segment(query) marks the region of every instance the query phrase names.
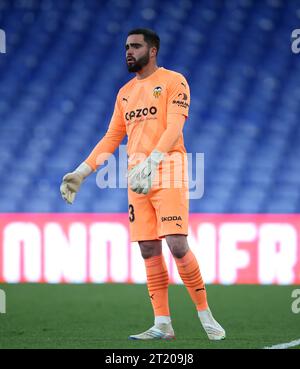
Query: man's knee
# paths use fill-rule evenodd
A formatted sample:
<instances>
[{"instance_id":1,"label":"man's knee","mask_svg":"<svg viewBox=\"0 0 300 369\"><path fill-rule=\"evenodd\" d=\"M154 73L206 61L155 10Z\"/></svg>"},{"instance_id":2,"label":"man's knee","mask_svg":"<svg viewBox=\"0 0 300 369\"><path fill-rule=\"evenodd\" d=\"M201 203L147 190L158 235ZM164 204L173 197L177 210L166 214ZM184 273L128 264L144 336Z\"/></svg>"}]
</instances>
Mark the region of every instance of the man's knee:
<instances>
[{"instance_id":1,"label":"man's knee","mask_svg":"<svg viewBox=\"0 0 300 369\"><path fill-rule=\"evenodd\" d=\"M145 259L155 256L156 256L160 255L162 250L161 245L161 241L155 241L157 240L153 241L140 241L139 244L141 252L142 257Z\"/></svg>"},{"instance_id":2,"label":"man's knee","mask_svg":"<svg viewBox=\"0 0 300 369\"><path fill-rule=\"evenodd\" d=\"M182 235L169 235L165 237L170 250L173 256L177 258L181 258L185 256L189 249L186 236Z\"/></svg>"}]
</instances>

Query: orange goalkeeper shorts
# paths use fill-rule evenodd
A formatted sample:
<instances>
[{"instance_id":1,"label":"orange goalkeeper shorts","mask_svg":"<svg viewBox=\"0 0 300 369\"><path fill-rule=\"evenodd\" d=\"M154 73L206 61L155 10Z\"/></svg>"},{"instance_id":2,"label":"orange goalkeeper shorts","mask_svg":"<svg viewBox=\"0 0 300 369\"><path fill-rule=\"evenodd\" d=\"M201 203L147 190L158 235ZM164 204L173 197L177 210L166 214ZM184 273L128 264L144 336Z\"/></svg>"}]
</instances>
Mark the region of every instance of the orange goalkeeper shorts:
<instances>
[{"instance_id":1,"label":"orange goalkeeper shorts","mask_svg":"<svg viewBox=\"0 0 300 369\"><path fill-rule=\"evenodd\" d=\"M129 215L130 235L131 241L138 241L155 240L163 238L167 235L176 234L188 235L188 216L189 210L188 187L181 187L179 188L153 188L147 195L134 193L130 188L128 189L129 211Z\"/></svg>"}]
</instances>

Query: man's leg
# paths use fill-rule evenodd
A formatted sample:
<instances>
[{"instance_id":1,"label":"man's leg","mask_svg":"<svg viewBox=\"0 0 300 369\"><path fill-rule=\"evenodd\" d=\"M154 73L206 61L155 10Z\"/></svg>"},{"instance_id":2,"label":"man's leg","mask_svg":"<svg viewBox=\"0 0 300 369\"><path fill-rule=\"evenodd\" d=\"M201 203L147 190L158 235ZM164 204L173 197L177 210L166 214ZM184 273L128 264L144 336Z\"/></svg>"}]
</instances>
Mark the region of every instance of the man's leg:
<instances>
[{"instance_id":1,"label":"man's leg","mask_svg":"<svg viewBox=\"0 0 300 369\"><path fill-rule=\"evenodd\" d=\"M225 331L215 320L212 315L208 306L205 286L201 275L198 262L194 254L189 248L187 241L187 237L185 235L176 234L172 235L167 235L166 240L172 254L176 263L179 274L187 289L194 303L195 303L199 318L209 338L213 340L217 340L225 338Z\"/></svg>"},{"instance_id":2,"label":"man's leg","mask_svg":"<svg viewBox=\"0 0 300 369\"><path fill-rule=\"evenodd\" d=\"M148 330L140 334L130 336L129 338L134 339L148 340L155 339L170 339L174 338L174 332L171 323L168 299L168 287L169 279L168 272L162 252L162 245L160 240L154 240L150 241L139 241L140 250L145 263L147 279L147 286L155 317L154 326Z\"/></svg>"},{"instance_id":3,"label":"man's leg","mask_svg":"<svg viewBox=\"0 0 300 369\"><path fill-rule=\"evenodd\" d=\"M168 272L162 252L162 245L160 240L154 240L152 241L140 241L139 244L142 256L144 260L147 278L147 284L150 300L151 301L155 317L155 323L166 323L170 322L170 316L168 298L168 287L169 279Z\"/></svg>"},{"instance_id":4,"label":"man's leg","mask_svg":"<svg viewBox=\"0 0 300 369\"><path fill-rule=\"evenodd\" d=\"M208 308L205 286L202 278L197 260L192 252L189 248L186 235L170 235L166 236L166 240L172 254L176 263L179 274L187 289L192 299L195 304L198 311L204 310Z\"/></svg>"}]
</instances>

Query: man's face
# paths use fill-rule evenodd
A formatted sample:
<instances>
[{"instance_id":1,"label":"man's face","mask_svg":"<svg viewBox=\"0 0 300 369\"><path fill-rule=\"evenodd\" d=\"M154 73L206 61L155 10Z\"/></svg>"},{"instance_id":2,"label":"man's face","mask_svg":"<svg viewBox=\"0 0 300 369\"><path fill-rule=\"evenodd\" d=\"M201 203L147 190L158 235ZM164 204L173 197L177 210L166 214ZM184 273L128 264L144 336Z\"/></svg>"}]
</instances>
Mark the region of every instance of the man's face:
<instances>
[{"instance_id":1,"label":"man's face","mask_svg":"<svg viewBox=\"0 0 300 369\"><path fill-rule=\"evenodd\" d=\"M150 55L150 49L148 45L144 40L144 36L139 34L133 35L128 36L126 43L126 59L127 67L129 72L137 72L141 70L145 66L149 63Z\"/></svg>"}]
</instances>

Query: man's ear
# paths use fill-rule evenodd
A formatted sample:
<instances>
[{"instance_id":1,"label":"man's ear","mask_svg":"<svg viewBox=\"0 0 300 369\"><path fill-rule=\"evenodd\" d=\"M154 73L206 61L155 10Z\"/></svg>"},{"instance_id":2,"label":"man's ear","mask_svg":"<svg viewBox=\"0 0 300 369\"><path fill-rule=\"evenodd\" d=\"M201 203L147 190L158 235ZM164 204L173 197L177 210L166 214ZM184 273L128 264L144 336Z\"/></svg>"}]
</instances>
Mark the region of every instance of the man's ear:
<instances>
[{"instance_id":1,"label":"man's ear","mask_svg":"<svg viewBox=\"0 0 300 369\"><path fill-rule=\"evenodd\" d=\"M150 56L153 57L157 56L157 48L155 47L151 47L150 52Z\"/></svg>"}]
</instances>

